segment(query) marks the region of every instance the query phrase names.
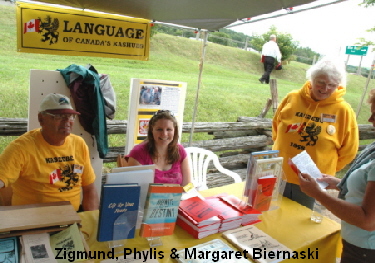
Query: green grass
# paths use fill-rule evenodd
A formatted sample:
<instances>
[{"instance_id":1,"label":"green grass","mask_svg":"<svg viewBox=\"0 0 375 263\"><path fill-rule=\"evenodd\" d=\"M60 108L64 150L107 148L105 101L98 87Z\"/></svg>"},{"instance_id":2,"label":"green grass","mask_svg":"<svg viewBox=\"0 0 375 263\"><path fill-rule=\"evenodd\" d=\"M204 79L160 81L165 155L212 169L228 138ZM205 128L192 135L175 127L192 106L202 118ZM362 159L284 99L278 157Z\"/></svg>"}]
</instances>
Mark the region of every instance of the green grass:
<instances>
[{"instance_id":1,"label":"green grass","mask_svg":"<svg viewBox=\"0 0 375 263\"><path fill-rule=\"evenodd\" d=\"M0 92L0 117L17 118L26 118L28 109L29 78L31 69L50 70L62 69L72 64L85 65L90 63L101 73L108 74L117 96L117 105L116 120L122 120L127 119L130 78L158 79L187 82L187 91L184 114L184 121L192 121L193 112L198 83L199 66L202 49L202 43L194 40L162 34L156 34L151 40L150 57L149 61L137 61L108 58L48 55L17 52L16 25L15 6L0 5ZM198 110L196 118L196 122L235 122L238 116L257 116L261 111L270 95L269 85L260 85L258 80L262 72L262 66L259 54L231 47L227 47L212 43L207 46L199 98ZM271 76L277 79L279 101L291 90L300 88L305 81L305 71L310 66L296 62L292 62L279 71L274 71ZM360 76L349 75L346 99L356 111L367 79ZM125 135L110 135L110 146L121 146L125 144ZM369 109L368 105L364 105L358 120L359 123L367 123ZM0 137L0 154L4 148L15 137ZM213 137L206 134L194 134L193 140L209 139ZM188 133L183 135L182 141L187 141L189 137ZM273 112L269 112L266 117L271 118Z\"/></svg>"}]
</instances>

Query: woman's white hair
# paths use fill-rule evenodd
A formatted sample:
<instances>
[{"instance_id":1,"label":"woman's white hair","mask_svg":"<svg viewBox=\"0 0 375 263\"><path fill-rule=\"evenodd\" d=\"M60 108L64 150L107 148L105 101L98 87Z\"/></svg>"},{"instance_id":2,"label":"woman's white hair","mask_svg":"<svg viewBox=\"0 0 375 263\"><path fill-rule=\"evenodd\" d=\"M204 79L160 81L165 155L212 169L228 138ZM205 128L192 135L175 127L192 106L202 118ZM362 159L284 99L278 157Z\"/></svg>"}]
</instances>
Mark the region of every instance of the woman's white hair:
<instances>
[{"instance_id":1,"label":"woman's white hair","mask_svg":"<svg viewBox=\"0 0 375 263\"><path fill-rule=\"evenodd\" d=\"M319 60L316 64L312 66L307 70L306 74L306 78L311 81L312 81L318 76L325 75L329 77L331 79L338 82L338 84L342 86L346 86L346 77L347 73L345 67L345 63L342 61L336 58L323 57L323 58Z\"/></svg>"}]
</instances>

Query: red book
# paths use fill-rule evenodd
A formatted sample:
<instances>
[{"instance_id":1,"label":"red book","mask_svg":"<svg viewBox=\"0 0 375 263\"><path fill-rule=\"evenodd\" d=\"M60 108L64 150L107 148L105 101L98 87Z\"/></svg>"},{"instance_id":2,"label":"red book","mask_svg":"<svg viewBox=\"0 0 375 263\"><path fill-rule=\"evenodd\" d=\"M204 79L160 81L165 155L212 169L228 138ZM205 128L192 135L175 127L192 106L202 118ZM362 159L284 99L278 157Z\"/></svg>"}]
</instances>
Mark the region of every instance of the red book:
<instances>
[{"instance_id":1,"label":"red book","mask_svg":"<svg viewBox=\"0 0 375 263\"><path fill-rule=\"evenodd\" d=\"M259 217L261 214L261 212L257 210L252 208L251 206L246 204L237 197L233 195L230 195L226 196L220 197L222 200L230 205L235 209L243 213L241 225L247 225L254 224L261 221Z\"/></svg>"},{"instance_id":2,"label":"red book","mask_svg":"<svg viewBox=\"0 0 375 263\"><path fill-rule=\"evenodd\" d=\"M179 209L181 210L189 217L194 221L197 226L211 224L219 221L220 223L220 218L219 220L218 215L221 213L209 205L206 201L201 199L198 197L193 197L188 199L187 199L180 202L180 207Z\"/></svg>"},{"instance_id":3,"label":"red book","mask_svg":"<svg viewBox=\"0 0 375 263\"><path fill-rule=\"evenodd\" d=\"M183 229L190 234L196 239L200 239L205 237L209 235L218 233L219 228L220 224L209 225L201 228L194 226L182 216L179 213L177 220L177 225L178 225Z\"/></svg>"},{"instance_id":4,"label":"red book","mask_svg":"<svg viewBox=\"0 0 375 263\"><path fill-rule=\"evenodd\" d=\"M216 210L220 211L219 215L217 216L220 218L224 221L229 221L234 220L240 218L242 218L242 213L238 211L226 203L219 197L207 197L209 198L205 198L205 201Z\"/></svg>"},{"instance_id":5,"label":"red book","mask_svg":"<svg viewBox=\"0 0 375 263\"><path fill-rule=\"evenodd\" d=\"M268 211L272 200L272 196L275 185L277 179L275 176L271 175L272 176L267 176L259 178L257 180L258 185L253 204L253 208L260 211Z\"/></svg>"},{"instance_id":6,"label":"red book","mask_svg":"<svg viewBox=\"0 0 375 263\"><path fill-rule=\"evenodd\" d=\"M205 198L205 201L215 209L221 212L218 216L221 220L222 220L220 225L219 232L240 227L241 225L243 213L235 209L227 203L223 201L220 197L207 197L209 198Z\"/></svg>"},{"instance_id":7,"label":"red book","mask_svg":"<svg viewBox=\"0 0 375 263\"><path fill-rule=\"evenodd\" d=\"M221 222L220 218L216 216L211 218L210 220L206 220L202 223L200 223L196 221L187 214L181 209L179 207L178 216L182 217L188 221L198 229L200 229L209 226L218 224L219 226Z\"/></svg>"}]
</instances>

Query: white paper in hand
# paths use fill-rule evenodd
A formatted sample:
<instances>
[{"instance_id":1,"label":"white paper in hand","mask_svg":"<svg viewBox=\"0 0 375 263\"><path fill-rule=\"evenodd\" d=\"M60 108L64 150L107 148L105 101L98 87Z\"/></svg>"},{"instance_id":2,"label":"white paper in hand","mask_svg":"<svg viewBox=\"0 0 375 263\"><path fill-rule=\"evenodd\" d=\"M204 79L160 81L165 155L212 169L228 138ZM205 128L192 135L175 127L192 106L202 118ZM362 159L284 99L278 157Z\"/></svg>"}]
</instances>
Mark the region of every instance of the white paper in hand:
<instances>
[{"instance_id":1,"label":"white paper in hand","mask_svg":"<svg viewBox=\"0 0 375 263\"><path fill-rule=\"evenodd\" d=\"M298 169L301 173L305 173L310 175L310 176L316 180L318 178L322 178L321 173L320 171L308 153L304 150L291 159L293 163ZM318 185L324 190L329 185L326 183L317 181Z\"/></svg>"}]
</instances>

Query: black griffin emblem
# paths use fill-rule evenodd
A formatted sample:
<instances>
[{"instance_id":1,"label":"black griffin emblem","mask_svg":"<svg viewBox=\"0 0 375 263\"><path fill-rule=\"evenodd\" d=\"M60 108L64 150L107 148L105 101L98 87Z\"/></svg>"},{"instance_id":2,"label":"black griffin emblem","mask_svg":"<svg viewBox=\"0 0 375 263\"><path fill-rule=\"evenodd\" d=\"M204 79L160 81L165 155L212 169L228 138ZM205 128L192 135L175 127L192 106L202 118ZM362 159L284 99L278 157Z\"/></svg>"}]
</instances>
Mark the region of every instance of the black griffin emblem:
<instances>
[{"instance_id":1,"label":"black griffin emblem","mask_svg":"<svg viewBox=\"0 0 375 263\"><path fill-rule=\"evenodd\" d=\"M59 27L59 20L56 18L53 19L49 16L47 16L44 20L44 22L41 18L37 18L40 20L39 30L41 31L38 33L41 33L43 38L40 40L43 42L49 42L50 45L58 42L59 34L57 31Z\"/></svg>"},{"instance_id":2,"label":"black griffin emblem","mask_svg":"<svg viewBox=\"0 0 375 263\"><path fill-rule=\"evenodd\" d=\"M73 166L75 165L71 165L67 164L62 170L60 177L60 181L64 182L65 183L65 187L63 187L59 188L59 191L62 192L68 191L72 189L74 186L78 184L79 180L79 175L78 175L72 171L74 171Z\"/></svg>"},{"instance_id":3,"label":"black griffin emblem","mask_svg":"<svg viewBox=\"0 0 375 263\"><path fill-rule=\"evenodd\" d=\"M303 132L301 132L301 137L303 138L299 141L303 142L307 142L306 146L313 146L315 145L317 140L318 140L318 136L321 132L321 126L317 126L316 123L313 122L306 126ZM306 134L308 135L303 135Z\"/></svg>"}]
</instances>

